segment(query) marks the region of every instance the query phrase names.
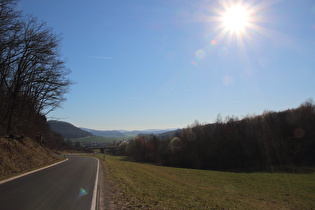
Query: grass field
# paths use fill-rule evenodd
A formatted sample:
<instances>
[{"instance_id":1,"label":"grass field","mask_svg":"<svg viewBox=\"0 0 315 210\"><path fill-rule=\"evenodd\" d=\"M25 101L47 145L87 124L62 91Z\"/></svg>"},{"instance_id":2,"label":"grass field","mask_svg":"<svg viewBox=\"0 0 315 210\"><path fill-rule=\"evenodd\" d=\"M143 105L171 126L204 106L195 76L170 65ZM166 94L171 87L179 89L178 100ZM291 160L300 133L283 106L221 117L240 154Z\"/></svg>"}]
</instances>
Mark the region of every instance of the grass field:
<instances>
[{"instance_id":1,"label":"grass field","mask_svg":"<svg viewBox=\"0 0 315 210\"><path fill-rule=\"evenodd\" d=\"M87 136L89 137L77 138L69 139L73 142L89 142L106 143L110 143L114 141L119 140L118 138L111 138L96 136Z\"/></svg>"},{"instance_id":2,"label":"grass field","mask_svg":"<svg viewBox=\"0 0 315 210\"><path fill-rule=\"evenodd\" d=\"M121 157L116 157L107 155L105 159L105 176L111 187L111 191L115 193L113 197L115 203L125 208L160 209L267 209L315 209L315 173L302 174L286 173L238 173L188 169L180 168L165 167L126 161ZM98 157L103 160L103 155Z\"/></svg>"}]
</instances>

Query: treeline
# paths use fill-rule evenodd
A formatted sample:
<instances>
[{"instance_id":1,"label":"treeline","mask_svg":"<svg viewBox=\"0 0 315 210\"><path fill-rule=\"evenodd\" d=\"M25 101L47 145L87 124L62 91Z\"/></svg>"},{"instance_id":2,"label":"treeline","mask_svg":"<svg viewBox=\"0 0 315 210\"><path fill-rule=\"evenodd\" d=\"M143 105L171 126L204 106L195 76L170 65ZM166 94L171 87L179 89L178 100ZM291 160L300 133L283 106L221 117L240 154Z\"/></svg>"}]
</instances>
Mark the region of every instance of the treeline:
<instances>
[{"instance_id":1,"label":"treeline","mask_svg":"<svg viewBox=\"0 0 315 210\"><path fill-rule=\"evenodd\" d=\"M60 136L50 131L46 121L45 115L60 105L63 100L65 100L64 95L67 91L70 84L71 83L67 77L69 72L61 58L59 51L60 41L60 37L54 34L50 28L43 22L38 21L34 16L26 16L16 9L17 0L0 0L0 123L0 136L10 135L11 136L22 134L38 140L42 142L46 139L52 147L64 143ZM55 137L55 142L52 141Z\"/></svg>"},{"instance_id":2,"label":"treeline","mask_svg":"<svg viewBox=\"0 0 315 210\"><path fill-rule=\"evenodd\" d=\"M228 117L224 120L218 117L217 122L213 124L202 125L197 122L177 133L175 137L167 139L158 139L155 135L147 136L141 136L129 142L124 142L119 145L118 149L118 153L122 155L127 155L135 161L150 162L164 165L203 169L242 170L263 170L282 169L294 166L314 166L315 162L315 106L313 102L309 100L296 109L292 109L280 112L265 112L259 116L249 116L240 120L235 117Z\"/></svg>"}]
</instances>

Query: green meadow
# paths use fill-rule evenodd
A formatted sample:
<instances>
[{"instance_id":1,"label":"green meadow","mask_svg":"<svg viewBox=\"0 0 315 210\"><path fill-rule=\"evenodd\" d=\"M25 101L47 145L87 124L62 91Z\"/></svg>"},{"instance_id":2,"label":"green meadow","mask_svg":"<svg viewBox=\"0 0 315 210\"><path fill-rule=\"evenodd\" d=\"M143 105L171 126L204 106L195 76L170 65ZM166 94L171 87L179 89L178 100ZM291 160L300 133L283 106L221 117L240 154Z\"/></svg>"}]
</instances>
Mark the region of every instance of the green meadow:
<instances>
[{"instance_id":1,"label":"green meadow","mask_svg":"<svg viewBox=\"0 0 315 210\"><path fill-rule=\"evenodd\" d=\"M88 142L105 143L109 143L120 140L122 139L118 138L112 138L96 136L87 136L89 137L77 138L69 139L73 142Z\"/></svg>"},{"instance_id":2,"label":"green meadow","mask_svg":"<svg viewBox=\"0 0 315 210\"><path fill-rule=\"evenodd\" d=\"M206 170L199 170L180 168L166 167L148 164L126 161L124 157L119 157L106 155L104 163L105 169L105 176L111 191L115 194L112 197L114 203L122 208L141 209L315 209L315 171L307 173L267 173L263 172L245 173L226 172ZM103 161L103 155L98 156Z\"/></svg>"}]
</instances>

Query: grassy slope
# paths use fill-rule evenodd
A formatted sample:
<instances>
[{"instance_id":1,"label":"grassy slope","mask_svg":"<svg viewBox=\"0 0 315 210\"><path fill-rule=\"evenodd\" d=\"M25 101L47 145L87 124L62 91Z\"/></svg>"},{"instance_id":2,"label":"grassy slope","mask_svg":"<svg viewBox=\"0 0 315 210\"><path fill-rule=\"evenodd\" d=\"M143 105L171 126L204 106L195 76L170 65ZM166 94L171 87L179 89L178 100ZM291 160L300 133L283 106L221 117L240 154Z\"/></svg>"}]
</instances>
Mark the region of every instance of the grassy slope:
<instances>
[{"instance_id":1,"label":"grassy slope","mask_svg":"<svg viewBox=\"0 0 315 210\"><path fill-rule=\"evenodd\" d=\"M54 155L53 152L30 139L29 138L25 138L22 143L15 140L11 140L0 138L0 180L25 172L45 166L53 163L61 159Z\"/></svg>"},{"instance_id":2,"label":"grassy slope","mask_svg":"<svg viewBox=\"0 0 315 210\"><path fill-rule=\"evenodd\" d=\"M117 205L125 208L180 209L212 209L232 208L243 209L310 209L315 208L315 173L303 174L273 173L238 173L211 171L166 167L123 161L121 157L106 156L105 161L105 173L106 179L111 187L111 191L115 193L112 199Z\"/></svg>"}]
</instances>

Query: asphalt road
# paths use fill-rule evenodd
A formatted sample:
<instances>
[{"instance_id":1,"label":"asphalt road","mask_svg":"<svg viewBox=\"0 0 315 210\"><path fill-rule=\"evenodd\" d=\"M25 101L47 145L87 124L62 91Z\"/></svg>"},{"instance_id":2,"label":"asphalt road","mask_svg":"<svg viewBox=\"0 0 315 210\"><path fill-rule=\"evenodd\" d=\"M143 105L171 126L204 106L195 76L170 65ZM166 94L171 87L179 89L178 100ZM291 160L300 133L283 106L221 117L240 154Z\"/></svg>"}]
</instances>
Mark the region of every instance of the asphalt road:
<instances>
[{"instance_id":1,"label":"asphalt road","mask_svg":"<svg viewBox=\"0 0 315 210\"><path fill-rule=\"evenodd\" d=\"M91 209L92 199L96 176L97 166L98 163L96 159L87 157L67 157L70 159L65 162L47 169L10 181L0 185L0 210L57 210L69 210L73 209L78 210L87 210Z\"/></svg>"}]
</instances>

